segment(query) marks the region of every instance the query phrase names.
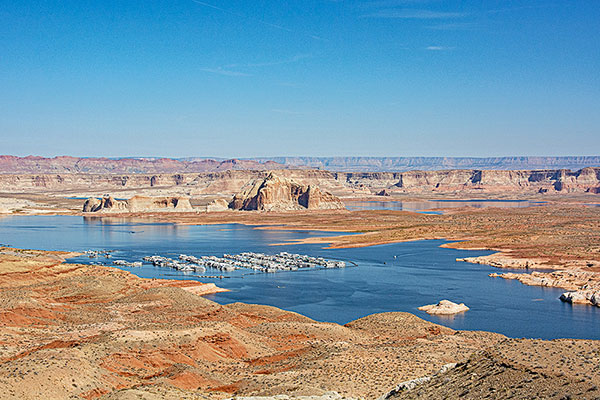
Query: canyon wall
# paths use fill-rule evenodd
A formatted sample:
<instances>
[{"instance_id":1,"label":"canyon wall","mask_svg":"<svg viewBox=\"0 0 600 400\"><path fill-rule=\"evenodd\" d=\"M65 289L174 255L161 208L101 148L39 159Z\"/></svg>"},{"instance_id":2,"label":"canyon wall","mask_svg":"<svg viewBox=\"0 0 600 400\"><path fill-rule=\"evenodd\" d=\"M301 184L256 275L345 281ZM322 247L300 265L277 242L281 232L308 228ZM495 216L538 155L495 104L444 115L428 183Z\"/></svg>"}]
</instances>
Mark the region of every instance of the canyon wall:
<instances>
[{"instance_id":1,"label":"canyon wall","mask_svg":"<svg viewBox=\"0 0 600 400\"><path fill-rule=\"evenodd\" d=\"M427 192L481 192L490 193L513 192L534 193L561 192L565 193L574 192L581 192L600 193L600 168L584 168L578 171L562 170L455 170L433 171L411 171L399 173L335 173L335 178L338 182L355 187L365 187L372 191L378 189L385 189L389 192L406 192L410 193Z\"/></svg>"},{"instance_id":2,"label":"canyon wall","mask_svg":"<svg viewBox=\"0 0 600 400\"><path fill-rule=\"evenodd\" d=\"M600 167L600 156L573 156L551 157L532 156L479 158L475 157L271 157L247 159L184 158L180 159L164 158L82 158L66 156L48 158L33 156L21 157L0 154L0 173L43 174L55 173L138 174L188 173L199 172L211 172L233 170L313 169L343 172L394 172L462 169L463 170L532 170L565 169L577 170L588 167Z\"/></svg>"},{"instance_id":3,"label":"canyon wall","mask_svg":"<svg viewBox=\"0 0 600 400\"><path fill-rule=\"evenodd\" d=\"M273 161L289 167L298 167L315 168L340 172L361 171L393 171L398 172L414 170L439 170L462 169L501 170L565 169L579 169L587 167L600 167L600 156L511 156L507 157L377 157L281 157L257 158L256 161Z\"/></svg>"},{"instance_id":4,"label":"canyon wall","mask_svg":"<svg viewBox=\"0 0 600 400\"><path fill-rule=\"evenodd\" d=\"M209 159L185 160L165 158L121 158L117 159L103 158L84 158L65 156L47 158L34 156L22 157L3 155L0 159L0 173L43 173L92 173L96 174L171 173L200 172L234 170L254 170L279 169L287 167L272 161L238 160L239 159L221 160Z\"/></svg>"},{"instance_id":5,"label":"canyon wall","mask_svg":"<svg viewBox=\"0 0 600 400\"><path fill-rule=\"evenodd\" d=\"M314 185L339 196L346 196L374 194L385 189L387 193L452 193L456 192L475 193L600 193L600 168L584 168L578 171L562 170L460 170L389 172L333 172L318 170L278 170L276 175L307 185ZM219 172L160 174L84 174L80 173L40 174L0 174L0 193L51 193L66 195L79 193L95 195L116 191L123 192L131 191L131 195L140 194L134 191L146 191L150 194L197 196L216 194L230 196L241 191L257 179L265 179L270 171L260 170L229 170Z\"/></svg>"}]
</instances>

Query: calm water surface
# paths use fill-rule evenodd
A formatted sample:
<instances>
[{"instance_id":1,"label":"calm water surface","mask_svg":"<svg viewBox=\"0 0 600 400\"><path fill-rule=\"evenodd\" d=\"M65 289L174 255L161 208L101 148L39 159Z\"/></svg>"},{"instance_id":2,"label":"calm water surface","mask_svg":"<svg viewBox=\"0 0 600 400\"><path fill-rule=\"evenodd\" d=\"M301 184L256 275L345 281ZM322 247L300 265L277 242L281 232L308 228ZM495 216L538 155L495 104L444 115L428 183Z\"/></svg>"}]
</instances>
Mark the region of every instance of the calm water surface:
<instances>
[{"instance_id":1,"label":"calm water surface","mask_svg":"<svg viewBox=\"0 0 600 400\"><path fill-rule=\"evenodd\" d=\"M427 214L440 214L440 212L430 211L435 209L446 208L475 207L474 208L494 207L507 208L519 208L544 205L546 203L540 201L520 200L483 199L465 200L459 200L446 199L442 200L412 201L397 201L393 200L387 201L344 201L347 208L352 211L357 210L399 210L426 213Z\"/></svg>"},{"instance_id":2,"label":"calm water surface","mask_svg":"<svg viewBox=\"0 0 600 400\"><path fill-rule=\"evenodd\" d=\"M51 250L114 250L113 258L139 262L143 256L157 254L175 258L182 253L195 256L254 251L269 253L288 251L356 262L358 266L344 269L291 271L269 274L238 271L227 274L225 279L206 278L145 264L142 268L120 267L146 278L194 279L204 282L213 282L232 291L210 296L212 300L224 304L237 301L270 305L301 313L317 320L344 323L376 312L399 311L411 312L422 318L457 329L496 331L512 337L537 337L546 339L563 337L600 339L600 309L589 306L572 306L557 300L563 290L526 286L516 282L486 276L498 270L488 266L455 262L458 257L485 255L491 252L444 249L439 247L444 241L437 240L412 242L351 249L323 249L321 245L301 245L269 246L273 244L316 236L337 235L330 232L255 229L244 225L188 226L172 224L153 224L124 219L65 216L13 216L0 219L0 243L17 247ZM419 306L434 303L443 298L467 304L472 310L454 317L434 317L417 310ZM109 260L80 257L70 261L87 263ZM218 275L222 273L208 269L206 275Z\"/></svg>"}]
</instances>

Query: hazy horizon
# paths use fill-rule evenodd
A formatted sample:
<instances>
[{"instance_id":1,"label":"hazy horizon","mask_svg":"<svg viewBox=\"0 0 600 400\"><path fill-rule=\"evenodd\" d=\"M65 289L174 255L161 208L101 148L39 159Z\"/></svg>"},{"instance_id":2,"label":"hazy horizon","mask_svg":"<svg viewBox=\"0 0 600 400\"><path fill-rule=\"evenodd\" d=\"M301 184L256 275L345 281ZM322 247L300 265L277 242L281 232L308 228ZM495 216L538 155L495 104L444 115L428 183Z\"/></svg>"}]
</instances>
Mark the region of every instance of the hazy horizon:
<instances>
[{"instance_id":1,"label":"hazy horizon","mask_svg":"<svg viewBox=\"0 0 600 400\"><path fill-rule=\"evenodd\" d=\"M303 155L284 155L262 156L251 157L243 156L222 157L214 156L194 156L174 157L166 155L150 155L146 156L136 155L114 156L91 156L63 154L51 155L47 156L36 154L14 155L16 154L0 154L0 156L12 156L24 158L28 157L57 158L63 157L84 158L128 159L166 159L181 160L198 159L215 160L220 161L237 159L242 160L264 160L282 158L298 159L305 158L325 159L334 158L372 158L376 159L383 158L426 158L469 159L508 158L587 158L600 157L600 154L579 154L557 155L511 155L489 156L418 156L390 155L377 156L367 155L358 155L354 154L348 155L327 155L323 156Z\"/></svg>"}]
</instances>

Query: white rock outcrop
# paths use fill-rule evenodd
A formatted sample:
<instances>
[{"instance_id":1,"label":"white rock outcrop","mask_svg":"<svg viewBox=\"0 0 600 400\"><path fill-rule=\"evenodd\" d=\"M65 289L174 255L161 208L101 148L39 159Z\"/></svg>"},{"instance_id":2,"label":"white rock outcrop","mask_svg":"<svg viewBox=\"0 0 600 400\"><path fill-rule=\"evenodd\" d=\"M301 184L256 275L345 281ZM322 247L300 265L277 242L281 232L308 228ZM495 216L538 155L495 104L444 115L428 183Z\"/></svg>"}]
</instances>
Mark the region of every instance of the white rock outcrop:
<instances>
[{"instance_id":1,"label":"white rock outcrop","mask_svg":"<svg viewBox=\"0 0 600 400\"><path fill-rule=\"evenodd\" d=\"M562 294L559 299L564 302L567 302L573 304L589 304L594 305L600 307L600 291L595 292L592 290L587 290L583 289L585 290L580 290L568 292Z\"/></svg>"},{"instance_id":2,"label":"white rock outcrop","mask_svg":"<svg viewBox=\"0 0 600 400\"><path fill-rule=\"evenodd\" d=\"M424 311L431 315L449 315L456 314L462 312L468 311L470 309L463 303L458 304L447 300L441 300L439 303L431 305L426 305L418 308L419 310Z\"/></svg>"},{"instance_id":3,"label":"white rock outcrop","mask_svg":"<svg viewBox=\"0 0 600 400\"><path fill-rule=\"evenodd\" d=\"M227 200L223 199L216 199L207 205L206 210L208 212L218 212L227 211L229 208L229 203Z\"/></svg>"},{"instance_id":4,"label":"white rock outcrop","mask_svg":"<svg viewBox=\"0 0 600 400\"><path fill-rule=\"evenodd\" d=\"M244 396L240 397L238 396L229 398L226 400L354 400L354 398L343 397L338 393L334 391L326 392L321 395L308 395L304 396L302 395L298 396L281 394L272 396Z\"/></svg>"}]
</instances>

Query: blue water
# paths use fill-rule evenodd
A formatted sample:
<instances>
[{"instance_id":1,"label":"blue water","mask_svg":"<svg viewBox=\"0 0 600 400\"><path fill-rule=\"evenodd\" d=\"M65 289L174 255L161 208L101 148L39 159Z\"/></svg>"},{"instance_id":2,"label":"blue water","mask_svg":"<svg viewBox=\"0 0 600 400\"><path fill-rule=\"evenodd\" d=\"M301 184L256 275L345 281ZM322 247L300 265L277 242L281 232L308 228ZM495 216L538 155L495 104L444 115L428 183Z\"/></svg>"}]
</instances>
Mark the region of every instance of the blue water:
<instances>
[{"instance_id":1,"label":"blue water","mask_svg":"<svg viewBox=\"0 0 600 400\"><path fill-rule=\"evenodd\" d=\"M489 199L470 199L464 200L444 199L442 200L410 201L398 201L394 200L384 201L346 201L345 204L348 209L352 211L359 210L399 210L417 212L428 214L442 214L438 211L430 211L435 209L467 207L480 208L489 207L512 208L519 208L544 205L546 203L541 201L519 200Z\"/></svg>"},{"instance_id":2,"label":"blue water","mask_svg":"<svg viewBox=\"0 0 600 400\"><path fill-rule=\"evenodd\" d=\"M238 271L229 274L208 270L205 275L224 275L230 277L223 279L200 277L146 264L141 268L119 267L146 278L194 279L204 282L213 282L232 291L209 296L212 300L224 304L238 301L270 305L297 312L317 320L344 323L376 312L397 311L411 312L422 318L456 329L495 331L512 337L558 338L563 337L600 339L600 309L590 306L572 306L557 300L562 290L527 286L487 275L498 270L488 266L456 262L455 258L490 254L485 251L466 251L440 248L441 240L421 241L348 249L324 249L322 245L293 244L282 246L270 246L272 244L319 236L336 235L338 233L294 230L265 230L236 224L205 226L190 226L171 224L155 224L127 219L78 217L74 216L13 216L0 219L0 242L17 247L53 250L114 250L113 258L139 262L144 255L158 254L173 257L183 253L196 256L255 251L270 253L285 251L356 262L358 266L344 269L291 271L269 274ZM442 299L466 303L472 310L453 317L434 317L416 309L420 306L434 303ZM111 261L78 257L70 262Z\"/></svg>"}]
</instances>

